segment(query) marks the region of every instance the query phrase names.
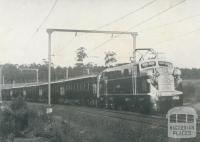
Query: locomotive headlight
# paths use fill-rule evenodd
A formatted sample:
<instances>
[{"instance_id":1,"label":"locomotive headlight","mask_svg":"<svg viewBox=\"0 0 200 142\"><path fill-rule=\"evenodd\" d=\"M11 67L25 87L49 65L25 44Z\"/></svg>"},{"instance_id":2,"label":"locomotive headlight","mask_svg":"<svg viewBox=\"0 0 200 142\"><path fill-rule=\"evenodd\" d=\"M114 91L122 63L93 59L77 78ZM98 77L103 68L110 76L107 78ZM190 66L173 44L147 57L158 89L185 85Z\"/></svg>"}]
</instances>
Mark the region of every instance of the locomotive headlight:
<instances>
[{"instance_id":1,"label":"locomotive headlight","mask_svg":"<svg viewBox=\"0 0 200 142\"><path fill-rule=\"evenodd\" d=\"M153 108L156 112L158 109L157 104L155 102L153 105Z\"/></svg>"},{"instance_id":2,"label":"locomotive headlight","mask_svg":"<svg viewBox=\"0 0 200 142\"><path fill-rule=\"evenodd\" d=\"M172 99L175 100L179 100L179 96L173 96Z\"/></svg>"},{"instance_id":3,"label":"locomotive headlight","mask_svg":"<svg viewBox=\"0 0 200 142\"><path fill-rule=\"evenodd\" d=\"M175 68L173 74L175 76L180 76L181 74L181 70L177 68Z\"/></svg>"},{"instance_id":4,"label":"locomotive headlight","mask_svg":"<svg viewBox=\"0 0 200 142\"><path fill-rule=\"evenodd\" d=\"M150 83L151 83L151 79L147 79L147 82Z\"/></svg>"}]
</instances>

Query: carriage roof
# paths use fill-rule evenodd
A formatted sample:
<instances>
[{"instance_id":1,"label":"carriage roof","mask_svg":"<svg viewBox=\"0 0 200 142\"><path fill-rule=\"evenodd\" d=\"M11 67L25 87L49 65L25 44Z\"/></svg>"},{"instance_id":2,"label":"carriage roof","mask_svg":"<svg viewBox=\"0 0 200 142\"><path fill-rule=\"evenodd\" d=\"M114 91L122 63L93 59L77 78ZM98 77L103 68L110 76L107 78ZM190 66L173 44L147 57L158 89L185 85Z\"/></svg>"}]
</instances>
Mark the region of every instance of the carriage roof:
<instances>
[{"instance_id":1,"label":"carriage roof","mask_svg":"<svg viewBox=\"0 0 200 142\"><path fill-rule=\"evenodd\" d=\"M91 78L95 78L98 76L95 74L91 74L93 75L87 75L75 77L61 80L56 81L52 81L51 84L54 84L67 82L79 80L84 79ZM14 85L16 86L11 85L3 88L4 89L14 89L19 88L30 87L39 86L48 85L48 82L44 82L37 84L38 83L33 83L19 84Z\"/></svg>"}]
</instances>

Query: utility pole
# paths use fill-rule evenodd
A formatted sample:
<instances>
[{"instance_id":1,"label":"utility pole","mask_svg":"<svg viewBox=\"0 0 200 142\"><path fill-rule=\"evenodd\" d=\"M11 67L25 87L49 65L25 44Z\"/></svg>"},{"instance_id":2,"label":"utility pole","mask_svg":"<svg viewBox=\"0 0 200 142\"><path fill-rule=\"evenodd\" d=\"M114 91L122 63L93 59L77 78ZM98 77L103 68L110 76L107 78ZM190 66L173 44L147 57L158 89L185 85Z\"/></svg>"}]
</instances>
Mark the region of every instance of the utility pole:
<instances>
[{"instance_id":1,"label":"utility pole","mask_svg":"<svg viewBox=\"0 0 200 142\"><path fill-rule=\"evenodd\" d=\"M2 103L2 66L0 64L0 103Z\"/></svg>"},{"instance_id":2,"label":"utility pole","mask_svg":"<svg viewBox=\"0 0 200 142\"><path fill-rule=\"evenodd\" d=\"M66 68L66 74L65 78L68 79L69 75L68 76L69 72L68 74L68 68Z\"/></svg>"},{"instance_id":3,"label":"utility pole","mask_svg":"<svg viewBox=\"0 0 200 142\"><path fill-rule=\"evenodd\" d=\"M2 74L2 79L3 77L2 81L3 87L5 83L5 78Z\"/></svg>"},{"instance_id":4,"label":"utility pole","mask_svg":"<svg viewBox=\"0 0 200 142\"><path fill-rule=\"evenodd\" d=\"M136 38L137 34L133 33L130 35L132 35L133 41L132 45L133 47L133 62L132 60L133 64L132 77L132 82L133 88L132 86L133 90L133 94L135 94L136 96L137 90L137 72L136 57L136 51L135 53L136 45ZM135 66L134 64L135 62Z\"/></svg>"},{"instance_id":5,"label":"utility pole","mask_svg":"<svg viewBox=\"0 0 200 142\"><path fill-rule=\"evenodd\" d=\"M48 104L50 108L51 106L51 37L52 31L51 30L47 30L48 36ZM48 110L47 111L48 113Z\"/></svg>"}]
</instances>

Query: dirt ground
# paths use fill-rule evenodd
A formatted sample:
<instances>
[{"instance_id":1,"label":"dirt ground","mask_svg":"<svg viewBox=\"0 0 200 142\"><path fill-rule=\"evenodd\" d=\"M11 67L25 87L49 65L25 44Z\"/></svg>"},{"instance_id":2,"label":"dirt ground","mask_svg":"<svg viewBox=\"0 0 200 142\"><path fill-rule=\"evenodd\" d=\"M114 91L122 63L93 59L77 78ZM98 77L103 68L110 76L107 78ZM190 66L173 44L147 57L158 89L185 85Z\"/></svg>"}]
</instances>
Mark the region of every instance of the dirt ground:
<instances>
[{"instance_id":1,"label":"dirt ground","mask_svg":"<svg viewBox=\"0 0 200 142\"><path fill-rule=\"evenodd\" d=\"M15 138L14 142L48 142L48 140L44 138L37 137L35 138Z\"/></svg>"}]
</instances>

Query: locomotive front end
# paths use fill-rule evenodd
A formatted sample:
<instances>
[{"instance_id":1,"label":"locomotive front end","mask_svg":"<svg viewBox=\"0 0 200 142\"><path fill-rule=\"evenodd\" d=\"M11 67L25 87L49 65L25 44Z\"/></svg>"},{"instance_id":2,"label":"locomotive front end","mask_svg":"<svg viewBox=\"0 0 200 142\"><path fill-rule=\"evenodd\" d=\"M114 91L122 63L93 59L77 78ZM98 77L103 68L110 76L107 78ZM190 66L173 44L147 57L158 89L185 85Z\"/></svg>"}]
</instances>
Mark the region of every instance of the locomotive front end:
<instances>
[{"instance_id":1,"label":"locomotive front end","mask_svg":"<svg viewBox=\"0 0 200 142\"><path fill-rule=\"evenodd\" d=\"M183 98L181 90L182 90L181 83L181 81L180 74L176 74L176 71L178 71L178 69L174 69L173 67L173 70L168 72L168 71L161 73L161 74L158 78L158 100L157 104L158 104L159 111L163 112L167 112L169 109L174 107L183 105ZM166 70L168 69L167 67Z\"/></svg>"},{"instance_id":2,"label":"locomotive front end","mask_svg":"<svg viewBox=\"0 0 200 142\"><path fill-rule=\"evenodd\" d=\"M162 112L166 112L171 108L172 108L176 106L181 106L183 102L182 92L180 91L181 89L181 83L180 72L178 69L174 68L172 63L164 61L158 60L157 61L153 61L151 62L155 62L155 66L152 68L151 68L144 70L145 72L149 74L149 78L148 82L150 83L150 91L149 95L151 96L152 108L155 111Z\"/></svg>"}]
</instances>

